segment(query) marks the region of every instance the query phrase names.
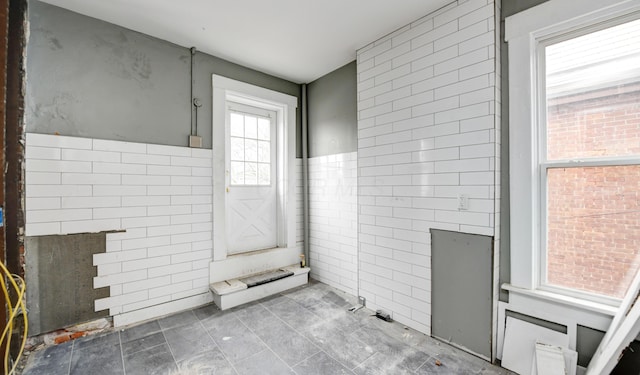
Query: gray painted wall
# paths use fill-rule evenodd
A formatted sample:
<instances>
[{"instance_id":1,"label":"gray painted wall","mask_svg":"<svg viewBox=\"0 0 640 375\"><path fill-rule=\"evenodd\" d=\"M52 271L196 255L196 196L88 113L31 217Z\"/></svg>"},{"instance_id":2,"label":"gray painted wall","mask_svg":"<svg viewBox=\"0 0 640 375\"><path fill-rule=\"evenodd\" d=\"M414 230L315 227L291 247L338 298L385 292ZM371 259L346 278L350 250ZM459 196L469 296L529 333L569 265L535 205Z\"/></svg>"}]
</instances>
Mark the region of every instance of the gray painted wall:
<instances>
[{"instance_id":1,"label":"gray painted wall","mask_svg":"<svg viewBox=\"0 0 640 375\"><path fill-rule=\"evenodd\" d=\"M549 0L502 0L500 33L501 39L501 75L502 79L501 86L501 183L500 231L501 235L500 244L500 284L510 282L510 208L509 201L510 197L509 184L509 108L508 45L504 41L504 22L505 18L545 2ZM508 293L500 289L500 301L508 301Z\"/></svg>"},{"instance_id":2,"label":"gray painted wall","mask_svg":"<svg viewBox=\"0 0 640 375\"><path fill-rule=\"evenodd\" d=\"M354 61L310 83L307 89L309 157L351 152L357 151L357 97L356 62Z\"/></svg>"},{"instance_id":3,"label":"gray painted wall","mask_svg":"<svg viewBox=\"0 0 640 375\"><path fill-rule=\"evenodd\" d=\"M30 36L27 52L27 95L26 122L27 132L32 132L76 136L182 146L187 146L191 123L190 82L190 49L37 1L29 1ZM199 135L203 136L203 148L211 148L211 106L212 98L211 75L217 74L281 92L300 98L300 85L243 67L203 53L197 53L195 60L195 95L204 104L198 111Z\"/></svg>"}]
</instances>

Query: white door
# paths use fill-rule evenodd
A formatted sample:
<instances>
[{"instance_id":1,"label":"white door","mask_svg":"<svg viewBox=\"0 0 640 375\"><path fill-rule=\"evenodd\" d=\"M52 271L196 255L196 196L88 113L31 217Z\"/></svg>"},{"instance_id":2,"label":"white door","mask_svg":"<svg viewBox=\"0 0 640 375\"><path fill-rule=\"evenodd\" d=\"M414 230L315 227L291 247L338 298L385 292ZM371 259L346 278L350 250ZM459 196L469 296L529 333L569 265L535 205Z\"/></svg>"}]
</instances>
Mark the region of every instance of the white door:
<instances>
[{"instance_id":1,"label":"white door","mask_svg":"<svg viewBox=\"0 0 640 375\"><path fill-rule=\"evenodd\" d=\"M227 108L226 157L226 203L227 253L231 254L277 247L277 207L276 164L276 113L258 108L234 103Z\"/></svg>"}]
</instances>

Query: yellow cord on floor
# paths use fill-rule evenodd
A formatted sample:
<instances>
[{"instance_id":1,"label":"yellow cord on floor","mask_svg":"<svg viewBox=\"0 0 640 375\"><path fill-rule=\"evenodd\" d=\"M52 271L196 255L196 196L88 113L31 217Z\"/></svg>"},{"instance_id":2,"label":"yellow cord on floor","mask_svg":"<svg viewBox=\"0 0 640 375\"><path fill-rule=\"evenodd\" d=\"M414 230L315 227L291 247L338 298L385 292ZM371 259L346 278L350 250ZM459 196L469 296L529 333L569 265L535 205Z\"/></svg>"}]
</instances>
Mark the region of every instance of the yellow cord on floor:
<instances>
[{"instance_id":1,"label":"yellow cord on floor","mask_svg":"<svg viewBox=\"0 0 640 375\"><path fill-rule=\"evenodd\" d=\"M6 347L4 355L4 363L5 375L13 374L18 364L23 352L26 342L28 331L28 323L27 312L24 300L26 285L24 281L20 276L10 273L3 263L4 262L0 262L0 284L8 307L9 317L5 328L0 339L0 343L5 343ZM19 352L10 371L9 370L10 345L13 332L13 321L21 311L24 322L24 333ZM7 285L5 282L5 277L9 280L11 285L17 294L16 306L12 306ZM16 278L19 282L20 286L16 282Z\"/></svg>"}]
</instances>

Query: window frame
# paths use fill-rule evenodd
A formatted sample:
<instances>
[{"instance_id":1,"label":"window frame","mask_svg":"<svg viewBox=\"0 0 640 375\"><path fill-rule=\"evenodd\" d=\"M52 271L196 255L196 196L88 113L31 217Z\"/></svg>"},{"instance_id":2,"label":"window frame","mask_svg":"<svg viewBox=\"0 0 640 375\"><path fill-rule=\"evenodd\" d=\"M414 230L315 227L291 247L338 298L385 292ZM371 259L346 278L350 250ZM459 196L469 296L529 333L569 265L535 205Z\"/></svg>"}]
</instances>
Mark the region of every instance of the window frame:
<instances>
[{"instance_id":1,"label":"window frame","mask_svg":"<svg viewBox=\"0 0 640 375\"><path fill-rule=\"evenodd\" d=\"M639 164L637 158L582 158L578 160L559 160L548 162L546 151L546 103L544 73L544 46L621 23L626 19L635 19L640 8L638 2L614 0L583 0L578 8L573 2L561 0L551 0L540 5L507 18L505 26L505 39L508 44L509 64L509 120L510 200L511 214L510 219L511 285L519 288L549 292L613 306L620 304L618 299L562 287L545 285L546 259L546 228L547 180L546 171L550 168Z\"/></svg>"}]
</instances>

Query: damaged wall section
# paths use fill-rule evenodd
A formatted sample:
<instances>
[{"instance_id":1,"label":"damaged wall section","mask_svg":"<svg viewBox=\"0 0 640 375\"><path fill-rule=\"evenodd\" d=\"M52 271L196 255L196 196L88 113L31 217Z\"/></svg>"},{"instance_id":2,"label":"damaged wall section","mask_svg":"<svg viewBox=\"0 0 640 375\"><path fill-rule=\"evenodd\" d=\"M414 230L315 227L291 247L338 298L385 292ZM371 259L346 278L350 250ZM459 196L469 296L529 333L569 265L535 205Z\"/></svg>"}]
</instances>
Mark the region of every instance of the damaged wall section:
<instances>
[{"instance_id":1,"label":"damaged wall section","mask_svg":"<svg viewBox=\"0 0 640 375\"><path fill-rule=\"evenodd\" d=\"M108 316L108 310L94 312L94 300L109 297L109 287L93 289L93 278L97 276L97 269L93 265L93 254L105 253L106 233L96 233L94 234L79 234L60 236L49 236L27 237L25 243L27 251L25 255L27 283L29 287L27 302L29 313L29 323L30 335L35 335L72 325Z\"/></svg>"}]
</instances>

